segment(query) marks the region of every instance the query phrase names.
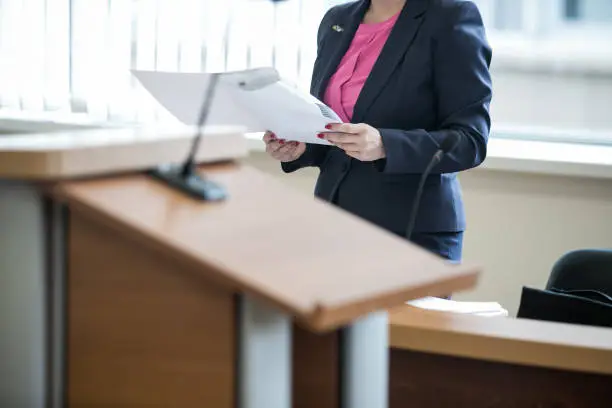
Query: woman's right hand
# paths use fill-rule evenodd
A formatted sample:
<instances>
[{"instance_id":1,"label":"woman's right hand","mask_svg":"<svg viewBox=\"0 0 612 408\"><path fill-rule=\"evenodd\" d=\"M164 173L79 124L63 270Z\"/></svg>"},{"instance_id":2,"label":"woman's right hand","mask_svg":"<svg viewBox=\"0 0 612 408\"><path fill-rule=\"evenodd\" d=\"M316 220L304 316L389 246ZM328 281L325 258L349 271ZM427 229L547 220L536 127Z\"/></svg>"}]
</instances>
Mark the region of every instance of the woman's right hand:
<instances>
[{"instance_id":1,"label":"woman's right hand","mask_svg":"<svg viewBox=\"0 0 612 408\"><path fill-rule=\"evenodd\" d=\"M266 132L263 139L266 145L266 152L273 158L282 162L290 162L296 160L303 155L306 149L305 143L297 142L289 142L279 139L271 132Z\"/></svg>"}]
</instances>

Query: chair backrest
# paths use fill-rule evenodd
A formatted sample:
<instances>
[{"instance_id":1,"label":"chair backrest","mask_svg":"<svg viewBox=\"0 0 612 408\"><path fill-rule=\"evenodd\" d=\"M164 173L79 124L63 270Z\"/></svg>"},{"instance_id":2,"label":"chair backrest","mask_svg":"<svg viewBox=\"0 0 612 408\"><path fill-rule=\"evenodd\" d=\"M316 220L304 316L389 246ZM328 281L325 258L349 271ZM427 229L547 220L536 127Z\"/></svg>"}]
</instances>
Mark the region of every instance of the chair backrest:
<instances>
[{"instance_id":1,"label":"chair backrest","mask_svg":"<svg viewBox=\"0 0 612 408\"><path fill-rule=\"evenodd\" d=\"M608 327L612 327L612 250L597 250L590 249L570 252L557 261L554 266L545 289L523 288L520 304L517 317L524 318Z\"/></svg>"},{"instance_id":2,"label":"chair backrest","mask_svg":"<svg viewBox=\"0 0 612 408\"><path fill-rule=\"evenodd\" d=\"M554 265L546 287L547 290L557 290L566 292L581 291L598 291L612 298L612 250L606 249L585 249L570 252L559 259Z\"/></svg>"}]
</instances>

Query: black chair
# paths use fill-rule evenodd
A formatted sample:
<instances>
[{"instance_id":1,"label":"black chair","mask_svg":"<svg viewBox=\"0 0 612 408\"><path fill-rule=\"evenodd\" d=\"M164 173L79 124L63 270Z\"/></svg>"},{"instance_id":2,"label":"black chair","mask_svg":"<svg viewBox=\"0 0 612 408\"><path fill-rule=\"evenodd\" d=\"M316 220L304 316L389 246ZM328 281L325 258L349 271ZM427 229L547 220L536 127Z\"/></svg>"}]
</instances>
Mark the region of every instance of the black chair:
<instances>
[{"instance_id":1,"label":"black chair","mask_svg":"<svg viewBox=\"0 0 612 408\"><path fill-rule=\"evenodd\" d=\"M517 317L524 318L607 327L612 327L612 250L585 249L570 252L557 261L554 265L547 284L545 290L524 287Z\"/></svg>"},{"instance_id":2,"label":"black chair","mask_svg":"<svg viewBox=\"0 0 612 408\"><path fill-rule=\"evenodd\" d=\"M549 290L578 291L585 291L596 290L612 298L612 250L596 249L586 249L571 252L565 255L554 265L546 287Z\"/></svg>"}]
</instances>

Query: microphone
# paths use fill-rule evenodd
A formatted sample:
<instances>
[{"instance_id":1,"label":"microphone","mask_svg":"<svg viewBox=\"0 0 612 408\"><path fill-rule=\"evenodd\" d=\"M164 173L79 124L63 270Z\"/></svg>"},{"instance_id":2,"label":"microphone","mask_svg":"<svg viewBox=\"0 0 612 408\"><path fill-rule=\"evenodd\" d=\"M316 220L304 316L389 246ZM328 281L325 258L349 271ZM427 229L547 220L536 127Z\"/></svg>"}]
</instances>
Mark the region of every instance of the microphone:
<instances>
[{"instance_id":1,"label":"microphone","mask_svg":"<svg viewBox=\"0 0 612 408\"><path fill-rule=\"evenodd\" d=\"M193 139L190 150L186 159L181 165L163 165L149 172L151 176L184 193L196 199L204 201L221 201L227 198L227 192L221 185L205 178L197 172L196 157L203 134L203 129L211 109L212 104L214 100L214 95L220 75L216 73L211 75L209 82L200 110L198 121L196 134Z\"/></svg>"},{"instance_id":2,"label":"microphone","mask_svg":"<svg viewBox=\"0 0 612 408\"><path fill-rule=\"evenodd\" d=\"M196 157L203 135L203 129L206 123L214 101L214 96L220 77L220 73L212 73L210 77L200 110L197 126L197 130L192 142L188 155L181 165L163 165L148 172L151 176L173 188L177 189L193 198L203 201L222 201L226 199L228 195L226 190L223 186L208 179L197 173ZM229 30L226 28L224 43L228 45ZM275 5L286 0L269 0Z\"/></svg>"},{"instance_id":3,"label":"microphone","mask_svg":"<svg viewBox=\"0 0 612 408\"><path fill-rule=\"evenodd\" d=\"M445 154L449 153L456 147L460 140L459 136L454 133L451 133L441 142L438 149L431 159L422 175L421 176L416 194L412 206L406 231L406 238L410 240L412 236L421 199L424 188L424 185L426 180L435 166L440 163Z\"/></svg>"}]
</instances>

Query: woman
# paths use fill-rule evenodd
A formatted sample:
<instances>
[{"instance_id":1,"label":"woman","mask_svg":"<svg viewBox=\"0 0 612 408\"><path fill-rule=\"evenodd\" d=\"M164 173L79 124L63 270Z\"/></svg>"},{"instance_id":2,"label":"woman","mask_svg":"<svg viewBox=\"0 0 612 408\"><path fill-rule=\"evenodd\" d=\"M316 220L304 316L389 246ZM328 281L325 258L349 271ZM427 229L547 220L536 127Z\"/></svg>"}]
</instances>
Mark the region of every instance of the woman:
<instances>
[{"instance_id":1,"label":"woman","mask_svg":"<svg viewBox=\"0 0 612 408\"><path fill-rule=\"evenodd\" d=\"M333 146L305 144L278 140L269 131L264 137L268 154L281 162L284 172L292 172L304 167L318 167L320 172L315 189L315 195L396 234L404 236L421 175L444 140L455 139L454 148L446 154L426 180L420 208L411 240L418 245L451 261L460 261L465 218L460 186L455 173L478 166L485 158L490 125L489 106L493 94L489 69L491 54L479 10L471 1L449 0L361 0L333 7L324 17L318 31L318 53L313 72L311 93L334 109L346 124L328 124L329 132L318 136L331 142Z\"/></svg>"}]
</instances>

